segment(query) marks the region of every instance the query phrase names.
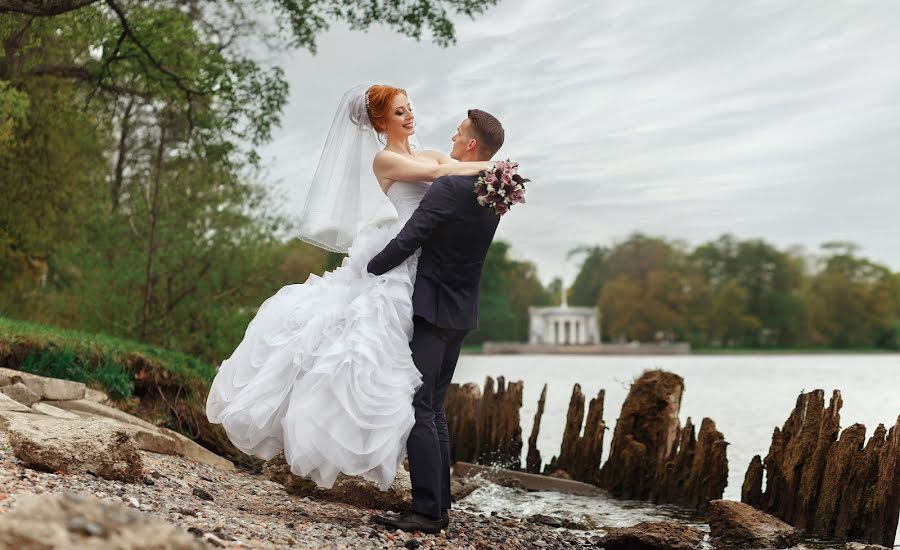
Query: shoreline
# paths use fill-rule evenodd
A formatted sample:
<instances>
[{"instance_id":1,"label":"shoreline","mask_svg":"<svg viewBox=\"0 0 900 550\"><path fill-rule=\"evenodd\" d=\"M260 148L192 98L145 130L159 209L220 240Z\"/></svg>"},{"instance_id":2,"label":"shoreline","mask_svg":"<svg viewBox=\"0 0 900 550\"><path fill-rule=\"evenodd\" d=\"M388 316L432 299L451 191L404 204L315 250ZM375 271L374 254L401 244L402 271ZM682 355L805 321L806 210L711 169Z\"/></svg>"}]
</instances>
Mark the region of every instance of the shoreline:
<instances>
[{"instance_id":1,"label":"shoreline","mask_svg":"<svg viewBox=\"0 0 900 550\"><path fill-rule=\"evenodd\" d=\"M839 355L890 356L900 356L900 351L869 349L841 349L831 350L825 349L821 350L813 349L760 349L746 348L744 349L695 349L687 353L678 355L691 356L758 356ZM493 357L506 356L556 357L563 356L588 357L606 357L665 356L673 354L635 353L517 353L486 352L481 349L464 349L460 355Z\"/></svg>"},{"instance_id":2,"label":"shoreline","mask_svg":"<svg viewBox=\"0 0 900 550\"><path fill-rule=\"evenodd\" d=\"M191 535L206 548L276 549L287 548L320 548L353 550L392 548L422 548L474 550L573 549L591 545L590 536L595 534L556 529L522 519L452 510L450 528L436 535L413 534L386 530L369 522L371 516L382 511L332 501L292 495L280 484L243 469L225 472L175 456L140 451L145 466L143 482L126 483L83 474L48 473L24 467L13 454L6 433L0 431L0 530L22 497L38 494L41 498L74 493L98 502L139 512L147 518L165 522ZM32 532L38 539L44 535Z\"/></svg>"}]
</instances>

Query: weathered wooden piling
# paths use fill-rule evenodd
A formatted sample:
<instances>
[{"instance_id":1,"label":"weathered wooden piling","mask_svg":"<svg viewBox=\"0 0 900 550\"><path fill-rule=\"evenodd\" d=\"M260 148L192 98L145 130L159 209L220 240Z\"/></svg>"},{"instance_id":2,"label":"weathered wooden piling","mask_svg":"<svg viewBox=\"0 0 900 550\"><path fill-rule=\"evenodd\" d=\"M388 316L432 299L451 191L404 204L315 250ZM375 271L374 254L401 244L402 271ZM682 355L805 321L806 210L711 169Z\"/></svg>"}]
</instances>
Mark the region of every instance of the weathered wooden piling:
<instances>
[{"instance_id":1,"label":"weathered wooden piling","mask_svg":"<svg viewBox=\"0 0 900 550\"><path fill-rule=\"evenodd\" d=\"M721 498L727 483L728 472L726 451L727 447L723 434L717 430L714 421L708 418L702 420L699 432L695 434L695 428L689 417L682 431L677 448L666 462L664 473L656 480L651 491L651 500L657 503L669 503L701 511L706 511L709 501Z\"/></svg>"},{"instance_id":2,"label":"weathered wooden piling","mask_svg":"<svg viewBox=\"0 0 900 550\"><path fill-rule=\"evenodd\" d=\"M477 455L479 442L478 433L478 425L481 397L481 391L478 385L473 383L466 383L461 386L457 384L451 384L448 389L444 404L448 427L451 439L451 461L474 461Z\"/></svg>"},{"instance_id":3,"label":"weathered wooden piling","mask_svg":"<svg viewBox=\"0 0 900 550\"><path fill-rule=\"evenodd\" d=\"M900 511L900 416L890 431L880 424L866 444L864 426L856 423L840 432L841 393L835 389L827 409L824 404L824 391L816 390L799 396L794 408L782 428L775 428L768 454L764 460L754 457L749 465L742 490L742 500L816 536L832 539L860 541L890 546L894 543ZM766 476L766 489L762 490L763 468Z\"/></svg>"},{"instance_id":4,"label":"weathered wooden piling","mask_svg":"<svg viewBox=\"0 0 900 550\"><path fill-rule=\"evenodd\" d=\"M538 403L537 410L535 414L531 433L528 442L528 448L526 458L526 471L530 473L539 474L540 472L542 459L539 451L537 448L537 441L539 433L541 420L544 412L547 389L547 384L544 384Z\"/></svg>"},{"instance_id":5,"label":"weathered wooden piling","mask_svg":"<svg viewBox=\"0 0 900 550\"><path fill-rule=\"evenodd\" d=\"M628 499L649 500L654 481L664 472L666 462L676 444L680 429L678 416L684 387L683 379L677 375L660 370L652 370L644 373L633 383L625 400L615 428L609 456L600 473L600 486L608 490L615 496Z\"/></svg>"},{"instance_id":6,"label":"weathered wooden piling","mask_svg":"<svg viewBox=\"0 0 900 550\"><path fill-rule=\"evenodd\" d=\"M609 457L600 471L598 484L620 498L648 500L658 503L671 503L699 510L705 510L709 501L721 498L727 483L728 468L726 454L727 443L710 418L704 418L698 434L689 418L684 428L680 428L679 413L685 383L680 376L661 370L652 370L644 373L634 382L624 403L615 429Z\"/></svg>"},{"instance_id":7,"label":"weathered wooden piling","mask_svg":"<svg viewBox=\"0 0 900 550\"><path fill-rule=\"evenodd\" d=\"M574 385L569 405L560 453L544 466L543 473L597 485L622 498L649 500L659 503L673 503L704 511L709 500L721 498L727 479L726 442L712 420L705 417L697 433L689 418L685 427L681 429L678 417L684 385L680 376L660 370L646 372L632 385L616 426L608 460L601 469L603 440L606 428L603 418L606 391L602 390L589 403L585 419L585 397L579 384ZM496 381L488 376L482 393L475 384L451 385L445 403L453 446L451 460L498 466L518 471L521 467L522 438L519 415L522 402L523 382L508 383L500 376ZM546 403L547 384L542 391L528 443L526 471L539 474L543 462L536 444Z\"/></svg>"},{"instance_id":8,"label":"weathered wooden piling","mask_svg":"<svg viewBox=\"0 0 900 550\"><path fill-rule=\"evenodd\" d=\"M588 483L597 483L602 455L603 438L606 427L603 418L605 391L601 389L596 398L592 399L588 407L587 422L584 422L584 404L585 400L580 384L575 383L568 410L559 457L553 459L545 470L548 475L562 470L572 479ZM582 434L582 423L585 427Z\"/></svg>"},{"instance_id":9,"label":"weathered wooden piling","mask_svg":"<svg viewBox=\"0 0 900 550\"><path fill-rule=\"evenodd\" d=\"M522 403L523 381L506 383L504 376L498 376L496 391L494 387L494 381L490 376L486 380L482 398L478 432L479 446L476 461L480 464L495 465L514 470L518 470L521 466L522 432L520 422L520 411Z\"/></svg>"},{"instance_id":10,"label":"weathered wooden piling","mask_svg":"<svg viewBox=\"0 0 900 550\"><path fill-rule=\"evenodd\" d=\"M475 383L450 384L445 398L444 406L451 438L451 461L475 462L486 465L495 465L516 470L521 468L522 439L519 414L522 403L522 381L507 383L502 375L496 381L490 377L486 378L483 394Z\"/></svg>"}]
</instances>

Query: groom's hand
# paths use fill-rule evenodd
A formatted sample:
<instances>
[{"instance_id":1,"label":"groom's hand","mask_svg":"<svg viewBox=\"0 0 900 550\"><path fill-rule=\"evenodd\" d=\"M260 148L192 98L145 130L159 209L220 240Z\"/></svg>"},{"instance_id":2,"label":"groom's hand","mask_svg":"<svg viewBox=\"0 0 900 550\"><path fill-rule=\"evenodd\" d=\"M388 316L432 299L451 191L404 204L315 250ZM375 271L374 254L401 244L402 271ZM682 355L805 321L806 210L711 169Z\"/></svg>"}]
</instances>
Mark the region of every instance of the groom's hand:
<instances>
[{"instance_id":1,"label":"groom's hand","mask_svg":"<svg viewBox=\"0 0 900 550\"><path fill-rule=\"evenodd\" d=\"M450 218L453 214L455 206L453 177L441 177L434 181L418 207L395 238L390 241L386 247L371 260L367 266L368 271L375 275L381 275L392 269L401 263L418 249L430 238L434 231Z\"/></svg>"}]
</instances>

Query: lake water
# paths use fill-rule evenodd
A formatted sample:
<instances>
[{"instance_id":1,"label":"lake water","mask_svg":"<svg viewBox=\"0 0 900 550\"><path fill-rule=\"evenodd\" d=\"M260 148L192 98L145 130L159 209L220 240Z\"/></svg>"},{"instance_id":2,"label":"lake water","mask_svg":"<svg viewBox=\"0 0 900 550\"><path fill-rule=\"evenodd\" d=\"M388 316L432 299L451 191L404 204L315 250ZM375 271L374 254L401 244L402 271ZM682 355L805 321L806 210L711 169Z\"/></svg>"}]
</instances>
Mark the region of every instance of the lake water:
<instances>
[{"instance_id":1,"label":"lake water","mask_svg":"<svg viewBox=\"0 0 900 550\"><path fill-rule=\"evenodd\" d=\"M461 357L453 381L458 383L473 382L483 386L485 377L503 375L510 381L524 380L521 420L524 442L523 459L542 387L547 382L548 392L537 444L544 462L559 453L568 405L574 383L579 383L588 401L602 388L606 390L604 418L609 428L604 439L603 459L607 457L614 427L631 382L646 369L661 368L681 375L686 382L681 409L682 425L688 416L698 428L702 417L711 417L728 442L729 480L723 498L738 500L746 468L754 455L766 456L774 427L783 425L801 392L822 388L826 393L826 404L833 388L842 391L841 427L860 422L866 426L868 437L879 423L892 426L900 413L900 354L822 354L818 355L719 355L649 356L489 355L465 355ZM698 521L674 509L634 503L611 503L603 499L575 498L547 493L522 494L500 488L491 488L472 495L463 506L512 515L543 513L554 515L587 516L601 526L625 526L649 519L678 518L691 524Z\"/></svg>"}]
</instances>

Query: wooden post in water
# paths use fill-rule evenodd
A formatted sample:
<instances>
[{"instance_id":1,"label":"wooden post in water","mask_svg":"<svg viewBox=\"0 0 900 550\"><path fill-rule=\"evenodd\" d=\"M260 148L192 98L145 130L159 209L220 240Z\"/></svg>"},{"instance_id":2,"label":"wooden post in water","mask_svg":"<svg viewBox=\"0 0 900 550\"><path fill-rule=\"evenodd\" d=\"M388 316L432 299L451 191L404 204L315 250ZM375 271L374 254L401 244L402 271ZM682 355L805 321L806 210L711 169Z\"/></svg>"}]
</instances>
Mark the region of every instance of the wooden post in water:
<instances>
[{"instance_id":1,"label":"wooden post in water","mask_svg":"<svg viewBox=\"0 0 900 550\"><path fill-rule=\"evenodd\" d=\"M494 465L514 470L521 469L522 432L520 422L520 411L522 403L523 381L511 382L507 384L505 378L501 376L497 378L497 388L495 392L493 378L487 377L481 402L478 430L479 445L476 460L479 464Z\"/></svg>"},{"instance_id":2,"label":"wooden post in water","mask_svg":"<svg viewBox=\"0 0 900 550\"><path fill-rule=\"evenodd\" d=\"M479 441L478 432L478 424L481 399L481 391L478 385L473 383L466 383L461 386L457 384L450 384L444 403L445 410L451 442L451 462L462 461L473 462L478 452Z\"/></svg>"},{"instance_id":3,"label":"wooden post in water","mask_svg":"<svg viewBox=\"0 0 900 550\"><path fill-rule=\"evenodd\" d=\"M818 537L867 542L891 547L895 539L900 511L900 416L890 431L880 424L869 440L865 440L865 426L856 423L839 432L842 399L839 391L834 390L828 408L824 407L824 390L815 390L798 396L795 406L782 428L775 428L768 454L763 461L757 454L749 465L742 490L742 501L779 518ZM767 488L762 492L762 469L766 472Z\"/></svg>"},{"instance_id":4,"label":"wooden post in water","mask_svg":"<svg viewBox=\"0 0 900 550\"><path fill-rule=\"evenodd\" d=\"M600 390L596 398L591 400L588 410L587 421L584 426L584 435L582 435L582 425L584 418L584 404L585 400L580 384L575 383L571 397L559 457L552 460L545 473L551 474L561 471L566 473L570 478L589 483L597 483L602 455L603 438L606 427L602 417L604 404L605 390Z\"/></svg>"},{"instance_id":5,"label":"wooden post in water","mask_svg":"<svg viewBox=\"0 0 900 550\"><path fill-rule=\"evenodd\" d=\"M540 425L544 411L547 391L547 385L545 382L538 403L538 407L535 414L531 434L528 441L528 449L526 457L526 471L530 473L539 474L541 467L541 456L537 446L537 441L539 433Z\"/></svg>"}]
</instances>

